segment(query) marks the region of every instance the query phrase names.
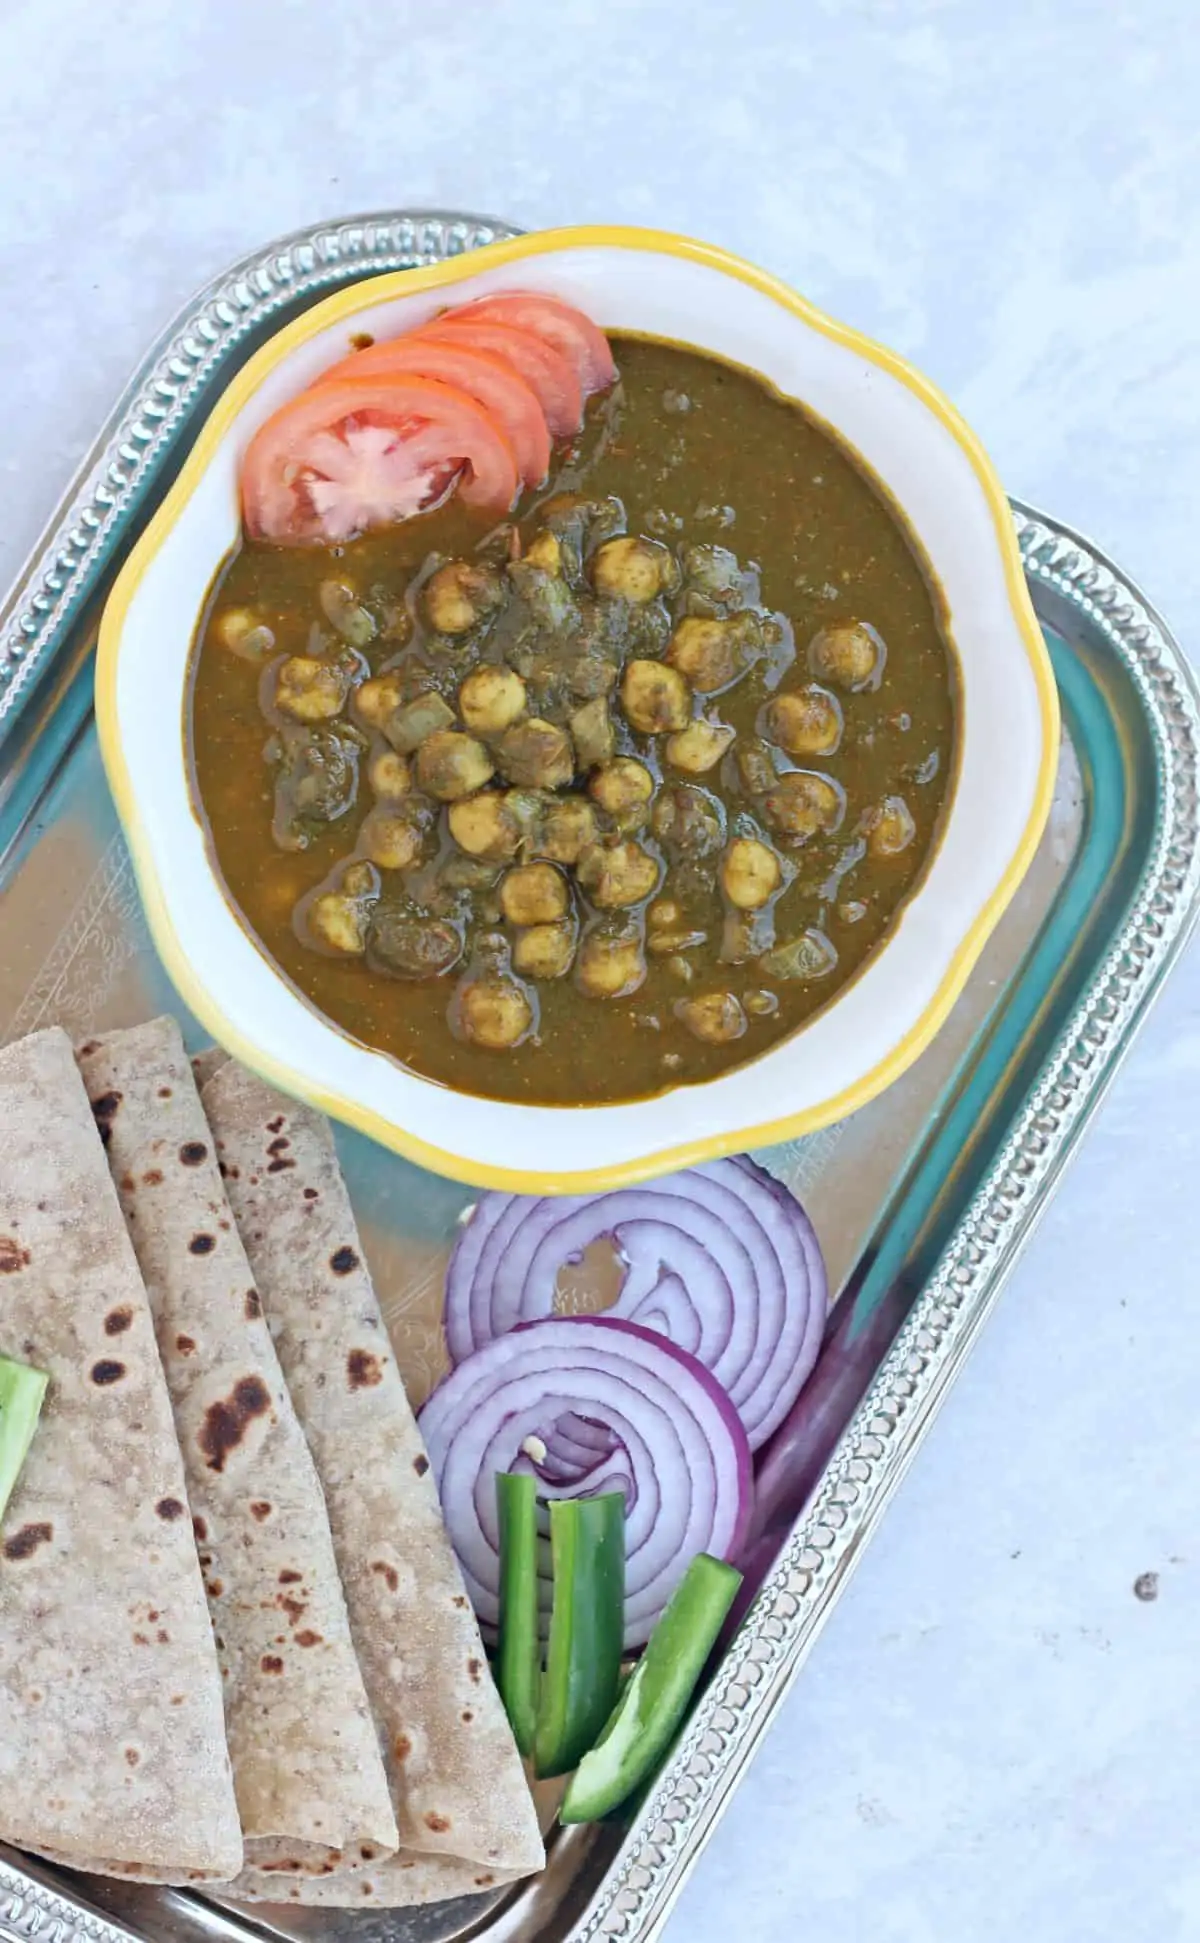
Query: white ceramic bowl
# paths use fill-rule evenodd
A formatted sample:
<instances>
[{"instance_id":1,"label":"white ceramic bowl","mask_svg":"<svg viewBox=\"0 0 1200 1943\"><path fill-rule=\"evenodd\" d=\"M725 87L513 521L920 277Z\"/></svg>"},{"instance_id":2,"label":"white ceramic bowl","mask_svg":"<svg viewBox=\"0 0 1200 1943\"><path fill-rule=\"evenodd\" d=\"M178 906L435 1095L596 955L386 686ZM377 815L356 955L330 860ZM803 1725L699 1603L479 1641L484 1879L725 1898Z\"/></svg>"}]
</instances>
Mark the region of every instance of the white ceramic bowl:
<instances>
[{"instance_id":1,"label":"white ceramic bowl","mask_svg":"<svg viewBox=\"0 0 1200 1943\"><path fill-rule=\"evenodd\" d=\"M530 235L424 270L380 277L341 291L280 332L231 382L113 591L101 629L96 699L103 751L157 946L182 996L218 1040L266 1077L427 1166L475 1184L548 1192L609 1186L820 1127L866 1102L905 1070L940 1026L1032 856L1050 804L1058 737L1056 689L1026 591L1006 499L978 443L939 392L896 357L828 319L776 280L717 250L669 235L621 229L580 229ZM254 430L276 407L347 350L352 331L385 337L418 324L447 303L514 286L561 294L606 327L656 334L715 352L761 373L812 409L852 445L901 506L945 596L963 680L959 771L941 842L920 884L865 970L813 1022L750 1063L715 1080L635 1104L554 1109L489 1101L431 1084L343 1034L290 987L232 912L191 799L184 735L187 666L196 621L216 567L238 537L238 463Z\"/></svg>"}]
</instances>

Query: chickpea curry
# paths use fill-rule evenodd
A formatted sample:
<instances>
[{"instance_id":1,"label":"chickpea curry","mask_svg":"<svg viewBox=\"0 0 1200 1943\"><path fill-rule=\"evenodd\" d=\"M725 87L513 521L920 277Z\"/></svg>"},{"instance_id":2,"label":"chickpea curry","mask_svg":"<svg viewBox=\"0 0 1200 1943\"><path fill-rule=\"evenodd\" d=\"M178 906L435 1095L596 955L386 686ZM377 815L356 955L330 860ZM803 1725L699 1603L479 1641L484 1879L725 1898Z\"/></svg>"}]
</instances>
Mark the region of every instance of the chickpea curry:
<instances>
[{"instance_id":1,"label":"chickpea curry","mask_svg":"<svg viewBox=\"0 0 1200 1943\"><path fill-rule=\"evenodd\" d=\"M748 372L669 342L613 336L618 381L590 400L580 433L555 445L549 475L503 520L460 497L339 544L280 546L249 537L220 571L194 653L190 730L195 786L219 869L246 923L291 982L339 1027L419 1073L470 1094L566 1106L632 1099L712 1077L763 1052L822 1009L873 953L921 875L937 831L955 761L956 672L937 593L901 520L854 455L806 412Z\"/></svg>"}]
</instances>

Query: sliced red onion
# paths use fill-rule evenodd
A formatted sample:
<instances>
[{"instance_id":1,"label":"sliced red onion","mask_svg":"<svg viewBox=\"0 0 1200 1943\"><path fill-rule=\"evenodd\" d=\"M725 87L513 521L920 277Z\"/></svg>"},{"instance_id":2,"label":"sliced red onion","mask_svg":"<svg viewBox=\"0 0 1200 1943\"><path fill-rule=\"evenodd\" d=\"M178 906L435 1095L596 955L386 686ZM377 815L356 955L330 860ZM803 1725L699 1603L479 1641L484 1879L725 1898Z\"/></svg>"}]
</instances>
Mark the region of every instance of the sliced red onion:
<instances>
[{"instance_id":1,"label":"sliced red onion","mask_svg":"<svg viewBox=\"0 0 1200 1943\"><path fill-rule=\"evenodd\" d=\"M624 1268L620 1292L607 1315L640 1322L699 1359L731 1398L742 1419L753 1451L763 1444L787 1414L815 1361L825 1317L827 1279L815 1234L801 1206L781 1184L745 1156L708 1164L634 1188L597 1196L536 1198L486 1193L457 1239L446 1276L445 1328L450 1357L456 1364L520 1324L554 1317L560 1268L579 1262L590 1245L607 1239Z\"/></svg>"},{"instance_id":2,"label":"sliced red onion","mask_svg":"<svg viewBox=\"0 0 1200 1943\"><path fill-rule=\"evenodd\" d=\"M419 1418L451 1536L476 1613L487 1627L498 1621L499 1547L495 1473L533 1468L542 1498L586 1496L620 1488L626 1497L626 1647L642 1646L696 1552L732 1558L744 1542L752 1504L752 1465L745 1431L727 1396L705 1367L658 1332L609 1316L558 1318L518 1327L497 1337L460 1363L431 1395Z\"/></svg>"}]
</instances>

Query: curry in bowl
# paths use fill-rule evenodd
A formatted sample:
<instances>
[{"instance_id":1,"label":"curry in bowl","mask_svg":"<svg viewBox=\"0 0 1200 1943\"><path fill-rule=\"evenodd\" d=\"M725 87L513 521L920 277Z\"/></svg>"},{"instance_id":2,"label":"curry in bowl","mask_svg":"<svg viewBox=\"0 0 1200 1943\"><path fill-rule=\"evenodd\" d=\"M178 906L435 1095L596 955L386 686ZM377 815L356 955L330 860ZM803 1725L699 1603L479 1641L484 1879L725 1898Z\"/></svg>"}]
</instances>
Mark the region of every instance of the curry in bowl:
<instances>
[{"instance_id":1,"label":"curry in bowl","mask_svg":"<svg viewBox=\"0 0 1200 1943\"><path fill-rule=\"evenodd\" d=\"M711 1078L764 1052L826 1007L878 947L924 871L945 809L956 757L957 672L937 590L902 519L853 452L803 409L748 371L672 342L614 334L615 374L592 351L579 396L564 401L533 362L517 373L545 420L508 419L511 481L489 448L445 471L425 452L416 482L377 465L379 441L347 439L347 426L382 433L369 380L395 348L378 344L344 361L306 422L309 444L252 445L243 474L247 533L214 584L193 655L189 729L195 791L227 892L269 956L312 1005L351 1036L457 1091L558 1107L630 1100ZM506 320L467 347L494 366L520 332Z\"/></svg>"}]
</instances>

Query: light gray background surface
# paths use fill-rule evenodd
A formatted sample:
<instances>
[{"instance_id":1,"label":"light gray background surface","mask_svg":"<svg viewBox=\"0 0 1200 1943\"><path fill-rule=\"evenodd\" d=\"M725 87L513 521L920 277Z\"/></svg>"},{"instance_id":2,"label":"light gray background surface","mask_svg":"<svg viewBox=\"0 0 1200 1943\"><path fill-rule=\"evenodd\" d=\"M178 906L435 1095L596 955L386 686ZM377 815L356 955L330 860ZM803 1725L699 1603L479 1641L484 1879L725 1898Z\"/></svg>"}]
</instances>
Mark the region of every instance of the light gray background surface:
<instances>
[{"instance_id":1,"label":"light gray background surface","mask_svg":"<svg viewBox=\"0 0 1200 1943\"><path fill-rule=\"evenodd\" d=\"M323 0L0 0L0 582L14 571L144 345L199 282L274 234L320 218L386 206L438 205L493 212L526 226L615 219L687 230L750 256L923 365L974 421L1011 489L1093 534L1194 643L1200 590L1200 18L1193 0L740 0L553 0L363 0L338 8ZM668 1934L674 1943L776 1943L814 1932L826 1943L1189 1943L1200 1937L1200 1862L1194 1817L1200 1725L1200 959L1193 953L1168 989L893 1509L686 1892ZM1157 1571L1159 1598L1135 1600L1133 1580Z\"/></svg>"}]
</instances>

